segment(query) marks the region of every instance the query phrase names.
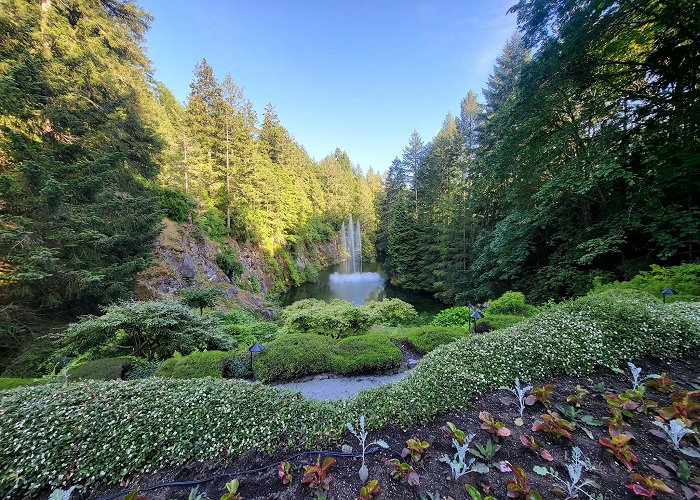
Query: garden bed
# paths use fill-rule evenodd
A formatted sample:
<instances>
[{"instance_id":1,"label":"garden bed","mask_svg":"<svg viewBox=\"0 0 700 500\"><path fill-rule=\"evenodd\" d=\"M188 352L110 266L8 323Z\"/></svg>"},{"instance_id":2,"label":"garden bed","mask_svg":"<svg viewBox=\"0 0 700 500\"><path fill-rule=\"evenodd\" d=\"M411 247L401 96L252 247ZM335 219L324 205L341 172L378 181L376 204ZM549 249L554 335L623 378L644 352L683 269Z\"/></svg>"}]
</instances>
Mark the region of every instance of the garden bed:
<instances>
[{"instance_id":1,"label":"garden bed","mask_svg":"<svg viewBox=\"0 0 700 500\"><path fill-rule=\"evenodd\" d=\"M572 446L578 446L598 470L590 473L584 471L584 477L594 480L598 486L585 488L591 495L601 494L606 500L635 497L625 486L629 482L630 472L598 443L599 438L608 436L607 424L598 426L579 423L569 439L555 437L543 432L532 432L532 424L546 409L539 403L526 407L523 426L514 425L519 411L515 398L510 392L498 389L475 399L469 410L446 414L432 420L427 425L411 426L405 429L394 426L387 426L370 434L369 440L382 438L391 448L367 457L369 479L378 479L381 490L374 499L420 498L420 493L437 492L456 499L467 498L465 484L471 484L483 490L487 488L495 498L502 499L507 497L506 484L514 478L512 473L500 471L499 463L505 460L524 468L528 484L545 498L555 498L552 479L533 473L534 466L552 466L561 476L566 476L565 461L570 459ZM223 473L225 477L201 484L198 491L207 493L210 498L219 498L225 489L226 480L240 479L240 492L244 499L311 499L311 490L299 481L303 476L303 466L313 463L315 457L305 457L291 462L292 483L284 486L278 478L276 467L258 474L244 475L237 472L276 463L300 450L289 447L272 454L249 451L230 462L193 462L181 467L166 468L156 473L138 477L127 486L138 485L144 488L166 482L196 480ZM449 441L440 429L448 420L466 432L476 434L473 443L484 444L491 436L479 427L482 422L479 417L480 411L488 411L511 431L512 435L500 439L501 448L489 462L493 463L488 474L471 472L454 481L450 479L448 466L438 460L441 455L454 453ZM631 448L639 459L632 472L659 477L682 498L689 483L681 481L665 462L676 464L683 458L690 463L693 477L700 473L700 463L672 449L665 440L652 434L657 427L652 424L656 412L650 410L647 415L637 413L629 420L631 427L626 430L635 436ZM603 394L617 394L631 388L630 375L600 369L590 376L578 377L561 377L539 381L532 385L540 386L549 382L553 385L552 400L554 406L567 406L566 396L574 393L577 384L589 391L581 403L580 416L589 415L600 422L609 416ZM407 440L415 435L431 444L423 458L415 467L420 484L415 488L391 478L385 461L398 457ZM692 358L672 362L648 359L639 365L643 368L642 375L665 372L677 383L677 389L692 389L700 383L700 358ZM358 477L359 459L339 458L329 472L333 478L329 498L340 500L351 500L357 497L361 483ZM187 498L190 486L158 489L147 493L148 499L172 499ZM520 435L534 436L539 444L551 452L554 460L549 462L522 446ZM669 395L649 387L646 396L664 406L670 403ZM97 489L90 498L101 498L117 492L114 487ZM343 441L358 451L358 442L347 431ZM688 444L699 449L693 439L686 438ZM592 434L592 440L581 427L586 427ZM656 492L659 497L668 497L665 493ZM600 390L599 383L604 383L605 391Z\"/></svg>"}]
</instances>

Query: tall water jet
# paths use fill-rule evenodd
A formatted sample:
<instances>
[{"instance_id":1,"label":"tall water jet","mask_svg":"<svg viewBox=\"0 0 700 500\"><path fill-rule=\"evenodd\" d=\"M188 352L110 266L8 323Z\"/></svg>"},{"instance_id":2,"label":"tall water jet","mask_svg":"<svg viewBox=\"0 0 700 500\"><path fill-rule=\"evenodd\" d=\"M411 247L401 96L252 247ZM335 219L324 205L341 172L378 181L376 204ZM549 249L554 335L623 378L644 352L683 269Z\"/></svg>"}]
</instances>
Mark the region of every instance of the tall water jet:
<instances>
[{"instance_id":1,"label":"tall water jet","mask_svg":"<svg viewBox=\"0 0 700 500\"><path fill-rule=\"evenodd\" d=\"M355 245L356 241L355 236L355 226L353 222L353 218L350 214L348 226L349 228L348 240L349 246L349 256L351 260L351 265L352 273L356 273L355 259L356 253L356 249Z\"/></svg>"},{"instance_id":2,"label":"tall water jet","mask_svg":"<svg viewBox=\"0 0 700 500\"><path fill-rule=\"evenodd\" d=\"M361 225L359 220L355 221L352 215L350 215L348 221L341 224L340 235L340 257L342 262L341 269L342 273L347 274L362 273L362 252L361 229Z\"/></svg>"},{"instance_id":3,"label":"tall water jet","mask_svg":"<svg viewBox=\"0 0 700 500\"><path fill-rule=\"evenodd\" d=\"M356 222L356 228L355 232L356 242L355 247L356 251L356 255L358 263L358 268L359 272L362 272L362 251L361 230L359 218Z\"/></svg>"}]
</instances>

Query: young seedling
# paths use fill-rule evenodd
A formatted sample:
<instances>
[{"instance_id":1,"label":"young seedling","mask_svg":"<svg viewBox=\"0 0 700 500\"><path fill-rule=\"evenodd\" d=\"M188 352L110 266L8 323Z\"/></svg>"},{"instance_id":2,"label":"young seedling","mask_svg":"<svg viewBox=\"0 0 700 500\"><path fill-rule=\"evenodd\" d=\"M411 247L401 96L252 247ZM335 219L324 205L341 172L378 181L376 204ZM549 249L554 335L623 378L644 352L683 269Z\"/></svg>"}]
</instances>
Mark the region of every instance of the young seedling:
<instances>
[{"instance_id":1,"label":"young seedling","mask_svg":"<svg viewBox=\"0 0 700 500\"><path fill-rule=\"evenodd\" d=\"M504 423L496 420L488 411L482 411L479 413L479 417L482 422L480 428L484 430L493 435L497 439L501 437L507 437L511 435L511 431L506 427Z\"/></svg>"},{"instance_id":2,"label":"young seedling","mask_svg":"<svg viewBox=\"0 0 700 500\"><path fill-rule=\"evenodd\" d=\"M522 426L525 406L525 401L527 393L534 387L530 385L522 386L520 384L519 378L516 377L515 384L513 388L507 387L500 387L500 389L509 391L514 394L518 403L519 409L519 417L515 421L516 426Z\"/></svg>"},{"instance_id":3,"label":"young seedling","mask_svg":"<svg viewBox=\"0 0 700 500\"><path fill-rule=\"evenodd\" d=\"M551 400L550 398L552 394L554 389L552 384L546 384L546 385L538 387L533 388L528 395L525 400L525 404L531 406L538 402L542 404L545 408L549 408L552 404Z\"/></svg>"},{"instance_id":4,"label":"young seedling","mask_svg":"<svg viewBox=\"0 0 700 500\"><path fill-rule=\"evenodd\" d=\"M360 478L363 483L367 481L368 475L368 470L365 461L366 450L371 446L375 445L385 449L388 449L388 444L383 440L376 440L368 444L366 442L368 433L365 429L365 417L361 416L359 420L359 430L356 430L351 423L346 423L346 427L359 441L361 449L361 460L362 458L361 466L358 472Z\"/></svg>"},{"instance_id":5,"label":"young seedling","mask_svg":"<svg viewBox=\"0 0 700 500\"><path fill-rule=\"evenodd\" d=\"M452 459L446 454L443 454L439 460L447 464L451 470L452 478L455 480L469 472L477 472L481 473L488 472L488 466L480 463L475 463L476 459L472 458L467 461L465 460L466 454L470 444L474 437L474 434L468 434L461 445L454 437L452 443L456 451Z\"/></svg>"},{"instance_id":6,"label":"young seedling","mask_svg":"<svg viewBox=\"0 0 700 500\"><path fill-rule=\"evenodd\" d=\"M448 421L445 426L443 426L440 428L444 435L449 438L457 441L459 445L464 444L467 437L464 431L456 427L453 423Z\"/></svg>"},{"instance_id":7,"label":"young seedling","mask_svg":"<svg viewBox=\"0 0 700 500\"><path fill-rule=\"evenodd\" d=\"M602 394L605 393L606 389L604 382L599 382L593 385L593 390L598 393Z\"/></svg>"},{"instance_id":8,"label":"young seedling","mask_svg":"<svg viewBox=\"0 0 700 500\"><path fill-rule=\"evenodd\" d=\"M621 433L623 434L618 434L610 439L603 437L599 438L599 443L606 448L608 452L614 455L622 464L626 466L628 470L631 470L633 466L633 462L638 462L638 458L631 451L629 443L634 437L630 434Z\"/></svg>"},{"instance_id":9,"label":"young seedling","mask_svg":"<svg viewBox=\"0 0 700 500\"><path fill-rule=\"evenodd\" d=\"M489 495L483 497L481 493L477 488L469 484L465 486L465 487L468 494L471 500L495 500L495 498Z\"/></svg>"},{"instance_id":10,"label":"young seedling","mask_svg":"<svg viewBox=\"0 0 700 500\"><path fill-rule=\"evenodd\" d=\"M535 432L542 430L555 436L561 438L571 439L571 434L575 429L575 425L567 420L563 419L558 413L550 411L548 414L542 414L539 420L535 421L532 427L532 431Z\"/></svg>"},{"instance_id":11,"label":"young seedling","mask_svg":"<svg viewBox=\"0 0 700 500\"><path fill-rule=\"evenodd\" d=\"M427 441L422 441L418 436L414 436L406 441L406 447L402 450L401 457L404 458L407 456L410 456L412 461L417 464L422 459L423 455L430 446Z\"/></svg>"},{"instance_id":12,"label":"young seedling","mask_svg":"<svg viewBox=\"0 0 700 500\"><path fill-rule=\"evenodd\" d=\"M336 463L336 459L328 456L321 464L321 456L319 453L316 464L304 466L304 476L301 482L303 484L308 484L310 488L314 493L317 500L326 500L332 479L329 473L330 468Z\"/></svg>"},{"instance_id":13,"label":"young seedling","mask_svg":"<svg viewBox=\"0 0 700 500\"><path fill-rule=\"evenodd\" d=\"M419 476L411 464L395 459L389 459L386 463L389 468L389 473L391 477L400 481L406 480L409 486L413 486L415 487L419 485Z\"/></svg>"},{"instance_id":14,"label":"young seedling","mask_svg":"<svg viewBox=\"0 0 700 500\"><path fill-rule=\"evenodd\" d=\"M654 420L653 424L659 427L664 433L659 433L652 431L653 434L664 438L672 445L674 449L688 456L695 458L700 458L700 452L687 447L681 447L681 441L685 435L696 434L693 430L687 427L685 423L680 419L672 419L668 425Z\"/></svg>"},{"instance_id":15,"label":"young seedling","mask_svg":"<svg viewBox=\"0 0 700 500\"><path fill-rule=\"evenodd\" d=\"M290 471L291 467L290 462L284 459L278 466L277 474L283 485L291 484L293 477Z\"/></svg>"},{"instance_id":16,"label":"young seedling","mask_svg":"<svg viewBox=\"0 0 700 500\"><path fill-rule=\"evenodd\" d=\"M685 390L672 395L672 405L655 410L660 416L666 420L680 419L689 427L700 419L700 403L694 400L700 395L700 390L687 391Z\"/></svg>"},{"instance_id":17,"label":"young seedling","mask_svg":"<svg viewBox=\"0 0 700 500\"><path fill-rule=\"evenodd\" d=\"M593 480L582 478L584 472L589 472L595 470L590 460L585 457L579 447L572 447L572 453L571 460L566 466L568 478L560 476L558 472L550 467L544 467L536 466L532 469L537 474L551 477L563 491L567 494L566 498L577 498L581 495L591 498L594 497L585 490L588 486L597 486Z\"/></svg>"},{"instance_id":18,"label":"young seedling","mask_svg":"<svg viewBox=\"0 0 700 500\"><path fill-rule=\"evenodd\" d=\"M242 500L243 498L238 492L240 485L239 480L235 479L226 484L227 491L223 494L220 500Z\"/></svg>"},{"instance_id":19,"label":"young seedling","mask_svg":"<svg viewBox=\"0 0 700 500\"><path fill-rule=\"evenodd\" d=\"M633 389L636 390L644 379L640 379L642 368L635 365L631 362L628 362L628 366L630 371L631 377L633 384Z\"/></svg>"},{"instance_id":20,"label":"young seedling","mask_svg":"<svg viewBox=\"0 0 700 500\"><path fill-rule=\"evenodd\" d=\"M469 448L468 452L487 463L491 461L497 452L501 449L501 445L495 443L490 439L483 444L475 444L473 448Z\"/></svg>"},{"instance_id":21,"label":"young seedling","mask_svg":"<svg viewBox=\"0 0 700 500\"><path fill-rule=\"evenodd\" d=\"M572 404L577 408L580 408L582 404L584 399L591 392L577 384L574 389L574 393L567 396L566 398L566 402Z\"/></svg>"},{"instance_id":22,"label":"young seedling","mask_svg":"<svg viewBox=\"0 0 700 500\"><path fill-rule=\"evenodd\" d=\"M568 406L564 407L558 406L557 408L565 418L585 432L590 439L594 439L592 432L585 426L587 425L597 427L604 425L602 421L596 419L590 415L583 415L573 406ZM584 423L585 425L579 425Z\"/></svg>"},{"instance_id":23,"label":"young seedling","mask_svg":"<svg viewBox=\"0 0 700 500\"><path fill-rule=\"evenodd\" d=\"M380 490L377 480L370 480L366 485L361 487L359 495L356 500L373 500L373 495L377 494Z\"/></svg>"},{"instance_id":24,"label":"young seedling","mask_svg":"<svg viewBox=\"0 0 700 500\"><path fill-rule=\"evenodd\" d=\"M525 470L520 466L506 462L505 463L506 467L514 474L514 479L507 483L507 494L508 498L511 498L523 500L541 500L540 494L532 490L527 481Z\"/></svg>"},{"instance_id":25,"label":"young seedling","mask_svg":"<svg viewBox=\"0 0 700 500\"><path fill-rule=\"evenodd\" d=\"M522 445L536 453L542 458L548 461L553 461L554 459L551 453L540 445L536 443L535 438L532 436L521 435L520 438Z\"/></svg>"},{"instance_id":26,"label":"young seedling","mask_svg":"<svg viewBox=\"0 0 700 500\"><path fill-rule=\"evenodd\" d=\"M630 475L630 482L624 486L633 491L636 495L649 498L654 497L657 491L662 491L670 494L674 494L674 491L665 484L663 480L650 476L644 476L640 474L634 473Z\"/></svg>"},{"instance_id":27,"label":"young seedling","mask_svg":"<svg viewBox=\"0 0 700 500\"><path fill-rule=\"evenodd\" d=\"M188 495L188 500L209 500L209 498L206 494L202 493L199 493L199 487L197 486L192 488L191 488Z\"/></svg>"},{"instance_id":28,"label":"young seedling","mask_svg":"<svg viewBox=\"0 0 700 500\"><path fill-rule=\"evenodd\" d=\"M669 377L668 377L666 373L663 373L659 375L654 374L647 377L645 384L646 387L655 389L660 392L670 394L675 390L675 381Z\"/></svg>"}]
</instances>

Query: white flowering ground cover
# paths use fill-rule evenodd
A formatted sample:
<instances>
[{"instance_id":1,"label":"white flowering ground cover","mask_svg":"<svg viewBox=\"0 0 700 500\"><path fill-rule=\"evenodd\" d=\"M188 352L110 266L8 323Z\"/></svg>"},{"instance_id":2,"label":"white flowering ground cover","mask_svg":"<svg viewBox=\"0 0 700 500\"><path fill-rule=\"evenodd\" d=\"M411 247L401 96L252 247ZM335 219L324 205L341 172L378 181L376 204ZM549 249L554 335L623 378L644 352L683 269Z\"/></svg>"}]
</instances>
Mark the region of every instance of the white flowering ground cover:
<instances>
[{"instance_id":1,"label":"white flowering ground cover","mask_svg":"<svg viewBox=\"0 0 700 500\"><path fill-rule=\"evenodd\" d=\"M394 384L365 391L347 400L328 403L311 401L255 383L223 379L89 382L20 388L0 394L0 496L18 496L61 485L111 483L128 476L194 460L224 458L252 448L270 451L283 447L304 448L332 444L340 441L345 423L366 415L370 430L389 424L407 425L424 422L438 414L465 407L476 394L510 383L516 376L523 380L540 379L556 374L581 375L601 366L612 366L644 356L670 358L697 351L700 344L700 303L663 304L645 294L608 292L576 300L555 307L508 329L460 339L431 351L405 379Z\"/></svg>"}]
</instances>

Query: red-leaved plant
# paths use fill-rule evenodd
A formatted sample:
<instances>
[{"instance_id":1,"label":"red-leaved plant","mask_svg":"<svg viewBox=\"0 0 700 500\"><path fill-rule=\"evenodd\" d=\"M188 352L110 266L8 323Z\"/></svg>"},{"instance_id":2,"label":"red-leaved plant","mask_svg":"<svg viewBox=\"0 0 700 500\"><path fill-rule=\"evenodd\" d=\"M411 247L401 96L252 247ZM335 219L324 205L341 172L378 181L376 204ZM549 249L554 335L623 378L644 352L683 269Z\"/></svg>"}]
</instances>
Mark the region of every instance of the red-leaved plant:
<instances>
[{"instance_id":1,"label":"red-leaved plant","mask_svg":"<svg viewBox=\"0 0 700 500\"><path fill-rule=\"evenodd\" d=\"M336 458L328 457L321 464L321 456L319 453L316 464L304 466L304 476L301 482L303 484L308 484L311 489L315 492L317 497L322 495L330 489L330 484L332 480L329 470L336 462Z\"/></svg>"},{"instance_id":2,"label":"red-leaved plant","mask_svg":"<svg viewBox=\"0 0 700 500\"><path fill-rule=\"evenodd\" d=\"M651 376L645 383L646 387L652 388L660 392L670 394L675 390L675 381L669 377L668 377L666 373L662 373L661 375L655 376Z\"/></svg>"},{"instance_id":3,"label":"red-leaved plant","mask_svg":"<svg viewBox=\"0 0 700 500\"><path fill-rule=\"evenodd\" d=\"M404 458L410 455L412 461L415 463L419 462L422 458L423 454L430 446L427 441L422 441L418 436L414 436L406 441L406 447L402 450L401 457Z\"/></svg>"},{"instance_id":4,"label":"red-leaved plant","mask_svg":"<svg viewBox=\"0 0 700 500\"><path fill-rule=\"evenodd\" d=\"M533 423L532 430L533 432L537 432L541 430L548 433L552 434L557 437L571 439L571 433L576 429L575 424L561 417L558 413L550 411L546 414L542 414L538 420Z\"/></svg>"},{"instance_id":5,"label":"red-leaved plant","mask_svg":"<svg viewBox=\"0 0 700 500\"><path fill-rule=\"evenodd\" d=\"M278 466L277 474L283 485L291 484L293 477L290 471L291 467L290 462L284 459Z\"/></svg>"},{"instance_id":6,"label":"red-leaved plant","mask_svg":"<svg viewBox=\"0 0 700 500\"><path fill-rule=\"evenodd\" d=\"M497 438L502 437L506 437L511 435L511 431L506 427L504 423L496 420L488 411L482 411L479 413L479 417L482 422L480 428L495 436Z\"/></svg>"},{"instance_id":7,"label":"red-leaved plant","mask_svg":"<svg viewBox=\"0 0 700 500\"><path fill-rule=\"evenodd\" d=\"M550 397L552 394L554 389L552 384L546 384L546 385L538 387L533 388L525 399L525 404L531 406L538 402L547 408L550 408L552 404Z\"/></svg>"},{"instance_id":8,"label":"red-leaved plant","mask_svg":"<svg viewBox=\"0 0 700 500\"><path fill-rule=\"evenodd\" d=\"M630 477L630 483L626 484L626 488L631 489L636 495L649 498L654 497L657 491L662 491L670 494L674 494L674 491L665 484L663 480L650 476L642 476L644 475L633 473Z\"/></svg>"},{"instance_id":9,"label":"red-leaved plant","mask_svg":"<svg viewBox=\"0 0 700 500\"><path fill-rule=\"evenodd\" d=\"M397 459L389 459L386 463L389 468L389 473L391 477L400 481L404 480L411 486L419 486L419 476L411 464L403 462Z\"/></svg>"},{"instance_id":10,"label":"red-leaved plant","mask_svg":"<svg viewBox=\"0 0 700 500\"><path fill-rule=\"evenodd\" d=\"M366 485L361 487L359 495L356 500L373 500L373 496L380 491L380 488L377 480L370 480Z\"/></svg>"},{"instance_id":11,"label":"red-leaved plant","mask_svg":"<svg viewBox=\"0 0 700 500\"><path fill-rule=\"evenodd\" d=\"M547 461L553 461L554 459L551 453L540 445L536 443L535 438L532 436L521 435L520 440L523 446L531 450Z\"/></svg>"},{"instance_id":12,"label":"red-leaved plant","mask_svg":"<svg viewBox=\"0 0 700 500\"><path fill-rule=\"evenodd\" d=\"M599 443L606 448L608 452L614 455L620 462L626 466L628 470L631 470L633 466L633 462L638 462L638 458L631 451L629 443L634 437L630 434L622 433L610 438L599 437Z\"/></svg>"},{"instance_id":13,"label":"red-leaved plant","mask_svg":"<svg viewBox=\"0 0 700 500\"><path fill-rule=\"evenodd\" d=\"M541 495L537 492L532 490L527 481L525 470L521 466L509 463L508 461L503 463L510 469L514 476L513 480L507 483L507 497L522 500L541 500Z\"/></svg>"}]
</instances>

